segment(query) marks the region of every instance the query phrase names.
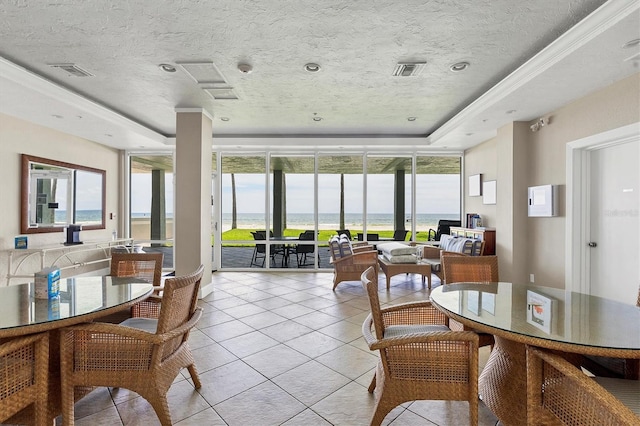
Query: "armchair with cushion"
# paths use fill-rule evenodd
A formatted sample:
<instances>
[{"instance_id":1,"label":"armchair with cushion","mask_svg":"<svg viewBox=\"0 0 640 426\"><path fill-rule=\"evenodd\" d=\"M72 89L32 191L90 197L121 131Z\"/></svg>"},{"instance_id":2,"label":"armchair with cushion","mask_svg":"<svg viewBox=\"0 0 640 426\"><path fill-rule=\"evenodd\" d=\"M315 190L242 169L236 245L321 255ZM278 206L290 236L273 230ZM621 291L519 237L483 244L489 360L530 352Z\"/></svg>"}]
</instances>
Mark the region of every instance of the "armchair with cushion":
<instances>
[{"instance_id":1,"label":"armchair with cushion","mask_svg":"<svg viewBox=\"0 0 640 426\"><path fill-rule=\"evenodd\" d=\"M126 388L139 394L152 405L162 425L167 426L172 424L167 398L168 389L183 367L188 369L196 389L200 388L201 384L187 340L190 331L201 317L202 309L197 307L197 297L204 268L202 264L196 271L185 276L167 279L160 303L158 318L131 318L120 324L92 323L64 328L60 331L63 423L72 426L74 422L74 388L89 386L109 386Z\"/></svg>"},{"instance_id":2,"label":"armchair with cushion","mask_svg":"<svg viewBox=\"0 0 640 426\"><path fill-rule=\"evenodd\" d=\"M10 339L0 345L0 422L7 420L29 406L31 411L25 414L38 426L50 424L47 402L49 362L49 337L46 332L25 337ZM8 423L18 422L22 423L22 417L18 416L18 420L12 418Z\"/></svg>"},{"instance_id":3,"label":"armchair with cushion","mask_svg":"<svg viewBox=\"0 0 640 426\"><path fill-rule=\"evenodd\" d=\"M454 237L446 234L441 237L440 246L424 245L417 245L423 262L431 264L433 273L443 280L443 275L441 265L441 258L443 254L457 255L462 256L481 256L484 251L484 241L461 237Z\"/></svg>"},{"instance_id":4,"label":"armchair with cushion","mask_svg":"<svg viewBox=\"0 0 640 426\"><path fill-rule=\"evenodd\" d=\"M449 252L441 252L441 267L443 274L442 284L446 285L457 282L472 283L477 283L482 286L480 283L495 283L499 281L498 264L497 256L461 256L455 255ZM479 346L494 346L494 338L492 334L479 332ZM473 331L472 329L454 320L450 320L450 328L453 330L466 330Z\"/></svg>"},{"instance_id":5,"label":"armchair with cushion","mask_svg":"<svg viewBox=\"0 0 640 426\"><path fill-rule=\"evenodd\" d=\"M415 400L450 400L469 401L469 423L476 426L478 422L478 337L475 333L463 331L451 331L447 326L448 318L428 301L408 303L380 308L377 279L374 268L369 268L362 274L361 281L370 302L371 312L363 323L362 332L370 350L380 350L380 358L375 375L369 387L369 392L375 392L375 409L370 425L380 425L388 413L398 405Z\"/></svg>"},{"instance_id":6,"label":"armchair with cushion","mask_svg":"<svg viewBox=\"0 0 640 426\"><path fill-rule=\"evenodd\" d=\"M373 247L365 243L357 243L353 244L344 234L340 236L334 236L329 240L330 262L334 268L333 291L341 281L359 281L362 273L369 267L374 266L377 281L378 252Z\"/></svg>"},{"instance_id":7,"label":"armchair with cushion","mask_svg":"<svg viewBox=\"0 0 640 426\"><path fill-rule=\"evenodd\" d=\"M539 348L527 346L527 425L551 424L574 425L640 425L640 381L608 378L590 377L560 356Z\"/></svg>"}]
</instances>

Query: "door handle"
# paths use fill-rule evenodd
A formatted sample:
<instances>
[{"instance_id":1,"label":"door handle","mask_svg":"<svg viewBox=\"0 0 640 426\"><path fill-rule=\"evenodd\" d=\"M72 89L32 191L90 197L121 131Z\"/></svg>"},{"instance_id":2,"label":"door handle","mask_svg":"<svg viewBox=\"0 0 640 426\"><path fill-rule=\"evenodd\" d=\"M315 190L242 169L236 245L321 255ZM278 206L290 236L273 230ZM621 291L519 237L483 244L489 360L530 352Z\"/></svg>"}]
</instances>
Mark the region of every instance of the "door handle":
<instances>
[{"instance_id":1,"label":"door handle","mask_svg":"<svg viewBox=\"0 0 640 426\"><path fill-rule=\"evenodd\" d=\"M597 243L595 242L590 242L589 241L588 246L594 248L592 247L597 247Z\"/></svg>"}]
</instances>

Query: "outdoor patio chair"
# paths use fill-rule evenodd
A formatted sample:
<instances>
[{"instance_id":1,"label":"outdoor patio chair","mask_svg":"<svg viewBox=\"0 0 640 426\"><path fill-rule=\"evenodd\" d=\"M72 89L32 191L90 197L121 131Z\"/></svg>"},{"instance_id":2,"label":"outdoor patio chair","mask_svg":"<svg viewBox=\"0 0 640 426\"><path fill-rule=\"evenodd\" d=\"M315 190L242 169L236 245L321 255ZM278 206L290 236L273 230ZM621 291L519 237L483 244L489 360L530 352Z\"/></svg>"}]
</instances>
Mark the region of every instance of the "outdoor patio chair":
<instances>
[{"instance_id":1,"label":"outdoor patio chair","mask_svg":"<svg viewBox=\"0 0 640 426\"><path fill-rule=\"evenodd\" d=\"M494 283L499 281L498 266L498 261L497 256L463 256L442 252L441 263L443 274L442 284L446 285L457 282L472 283ZM479 346L493 346L495 342L493 335L486 333L478 332L479 340ZM453 330L464 330L473 331L472 329L454 320L450 320L449 327Z\"/></svg>"},{"instance_id":2,"label":"outdoor patio chair","mask_svg":"<svg viewBox=\"0 0 640 426\"><path fill-rule=\"evenodd\" d=\"M254 250L250 266L257 266L264 267L266 259L266 244L257 243L254 247ZM283 255L283 264L285 255L284 248L281 244L270 244L270 258L273 265L276 261L276 255ZM266 240L266 231L256 231L251 233L255 241L262 241ZM271 232L269 236L274 236Z\"/></svg>"},{"instance_id":3,"label":"outdoor patio chair","mask_svg":"<svg viewBox=\"0 0 640 426\"><path fill-rule=\"evenodd\" d=\"M396 241L404 241L408 232L407 230L395 230L393 236L393 240Z\"/></svg>"},{"instance_id":4,"label":"outdoor patio chair","mask_svg":"<svg viewBox=\"0 0 640 426\"><path fill-rule=\"evenodd\" d=\"M309 266L313 266L313 255L315 252L315 244L307 244L301 243L296 245L294 250L296 257L298 267ZM299 240L306 241L313 241L316 235L315 231L311 230L312 231L307 230L299 234ZM307 263L308 261L308 254L311 254L311 263ZM318 263L320 263L320 259L318 255Z\"/></svg>"},{"instance_id":5,"label":"outdoor patio chair","mask_svg":"<svg viewBox=\"0 0 640 426\"><path fill-rule=\"evenodd\" d=\"M10 339L0 345L0 422L3 422L28 407L32 407L31 419L37 426L49 424L47 401L49 361L49 340L47 332L18 338Z\"/></svg>"},{"instance_id":6,"label":"outdoor patio chair","mask_svg":"<svg viewBox=\"0 0 640 426\"><path fill-rule=\"evenodd\" d=\"M413 302L380 308L377 279L374 268L368 268L361 276L362 285L369 299L371 312L363 323L362 332L370 350L380 350L380 356L375 375L368 389L375 394L375 408L370 425L380 425L388 413L398 405L415 400L452 400L469 401L469 421L473 426L478 424L478 338L475 333L464 331L450 331L447 326L447 317L433 306L430 301Z\"/></svg>"},{"instance_id":7,"label":"outdoor patio chair","mask_svg":"<svg viewBox=\"0 0 640 426\"><path fill-rule=\"evenodd\" d=\"M453 225L453 227L461 227L461 220L439 220L437 227L437 230L429 229L428 234L428 241L440 241L441 235L444 234L450 234L450 229Z\"/></svg>"},{"instance_id":8,"label":"outdoor patio chair","mask_svg":"<svg viewBox=\"0 0 640 426\"><path fill-rule=\"evenodd\" d=\"M623 425L640 425L640 381L630 380L590 377L569 362L558 355L539 348L527 346L527 425L531 426L543 424L618 426Z\"/></svg>"},{"instance_id":9,"label":"outdoor patio chair","mask_svg":"<svg viewBox=\"0 0 640 426\"><path fill-rule=\"evenodd\" d=\"M190 330L195 326L202 314L202 309L196 306L204 266L200 265L196 271L185 276L167 279L162 298L157 298L161 306L158 318L131 318L120 324L92 323L64 328L60 331L63 424L72 426L74 422L74 387L108 386L125 388L136 392L151 404L163 426L172 425L167 399L167 393L172 383L183 367L188 369L196 389L200 388L201 384L190 349L187 342Z\"/></svg>"}]
</instances>

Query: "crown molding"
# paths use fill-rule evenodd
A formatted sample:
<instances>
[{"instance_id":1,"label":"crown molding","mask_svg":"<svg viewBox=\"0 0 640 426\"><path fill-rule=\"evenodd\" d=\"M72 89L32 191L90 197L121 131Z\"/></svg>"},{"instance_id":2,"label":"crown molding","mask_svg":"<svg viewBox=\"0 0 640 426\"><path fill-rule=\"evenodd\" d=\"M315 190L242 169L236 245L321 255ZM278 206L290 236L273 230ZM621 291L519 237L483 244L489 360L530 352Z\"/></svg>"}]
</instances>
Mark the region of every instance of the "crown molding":
<instances>
[{"instance_id":1,"label":"crown molding","mask_svg":"<svg viewBox=\"0 0 640 426\"><path fill-rule=\"evenodd\" d=\"M470 104L426 138L429 145L433 144L494 105L507 96L519 89L580 48L628 16L640 10L640 0L609 0L604 4L559 37L542 50Z\"/></svg>"}]
</instances>

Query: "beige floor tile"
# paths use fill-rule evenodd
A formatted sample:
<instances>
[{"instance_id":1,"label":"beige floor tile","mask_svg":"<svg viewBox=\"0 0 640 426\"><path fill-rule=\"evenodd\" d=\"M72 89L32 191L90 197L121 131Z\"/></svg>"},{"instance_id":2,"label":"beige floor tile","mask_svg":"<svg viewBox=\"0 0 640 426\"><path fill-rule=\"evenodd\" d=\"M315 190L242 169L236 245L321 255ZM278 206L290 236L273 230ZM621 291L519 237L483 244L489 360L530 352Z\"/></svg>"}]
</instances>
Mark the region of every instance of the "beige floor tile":
<instances>
[{"instance_id":1,"label":"beige floor tile","mask_svg":"<svg viewBox=\"0 0 640 426\"><path fill-rule=\"evenodd\" d=\"M428 419L432 422L443 426L448 425L469 424L468 403L463 401L415 401L409 405L408 410L420 416ZM479 403L479 426L495 426L497 419L483 404Z\"/></svg>"},{"instance_id":2,"label":"beige floor tile","mask_svg":"<svg viewBox=\"0 0 640 426\"><path fill-rule=\"evenodd\" d=\"M372 369L377 365L378 359L376 355L361 350L349 345L345 345L316 358L317 361L330 368L346 376L352 380L356 379L363 374Z\"/></svg>"},{"instance_id":3,"label":"beige floor tile","mask_svg":"<svg viewBox=\"0 0 640 426\"><path fill-rule=\"evenodd\" d=\"M227 424L218 414L213 408L210 407L204 410L174 424L177 426L205 426L203 425L212 426L226 426Z\"/></svg>"},{"instance_id":4,"label":"beige floor tile","mask_svg":"<svg viewBox=\"0 0 640 426\"><path fill-rule=\"evenodd\" d=\"M270 347L276 346L279 342L264 334L258 331L254 331L249 333L220 342L220 345L235 355L240 358L259 352Z\"/></svg>"},{"instance_id":5,"label":"beige floor tile","mask_svg":"<svg viewBox=\"0 0 640 426\"><path fill-rule=\"evenodd\" d=\"M317 330L318 331L329 336L337 339L343 342L348 343L354 340L362 337L362 322L358 324L345 320L343 320Z\"/></svg>"},{"instance_id":6,"label":"beige floor tile","mask_svg":"<svg viewBox=\"0 0 640 426\"><path fill-rule=\"evenodd\" d=\"M287 300L280 297L273 297L261 300L253 303L256 305L265 309L270 310L290 305L292 303Z\"/></svg>"},{"instance_id":7,"label":"beige floor tile","mask_svg":"<svg viewBox=\"0 0 640 426\"><path fill-rule=\"evenodd\" d=\"M229 426L262 425L266 426L273 425L278 425L292 418L306 409L305 405L301 403L277 386L270 382L266 382L215 405L214 408L226 422Z\"/></svg>"},{"instance_id":8,"label":"beige floor tile","mask_svg":"<svg viewBox=\"0 0 640 426\"><path fill-rule=\"evenodd\" d=\"M350 380L345 376L334 371L315 361L310 361L278 376L273 378L272 381L300 401L308 406L328 396L332 393L348 384Z\"/></svg>"},{"instance_id":9,"label":"beige floor tile","mask_svg":"<svg viewBox=\"0 0 640 426\"><path fill-rule=\"evenodd\" d=\"M241 359L246 363L259 372L268 378L272 378L307 362L310 361L310 358L287 346L281 344Z\"/></svg>"},{"instance_id":10,"label":"beige floor tile","mask_svg":"<svg viewBox=\"0 0 640 426\"><path fill-rule=\"evenodd\" d=\"M340 319L328 314L318 311L314 311L307 314L298 317L293 320L298 323L302 324L315 330L322 328L340 321Z\"/></svg>"},{"instance_id":11,"label":"beige floor tile","mask_svg":"<svg viewBox=\"0 0 640 426\"><path fill-rule=\"evenodd\" d=\"M75 426L119 426L123 424L120 418L118 411L112 403L109 408L108 408L85 417L79 418L76 415Z\"/></svg>"},{"instance_id":12,"label":"beige floor tile","mask_svg":"<svg viewBox=\"0 0 640 426\"><path fill-rule=\"evenodd\" d=\"M225 323L236 319L222 311L216 309L216 310L204 313L198 322L197 327L200 328L204 328Z\"/></svg>"},{"instance_id":13,"label":"beige floor tile","mask_svg":"<svg viewBox=\"0 0 640 426\"><path fill-rule=\"evenodd\" d=\"M202 386L198 391L205 399L212 406L229 398L247 390L267 380L264 376L252 368L242 361L235 361L204 373L200 375Z\"/></svg>"},{"instance_id":14,"label":"beige floor tile","mask_svg":"<svg viewBox=\"0 0 640 426\"><path fill-rule=\"evenodd\" d=\"M323 419L316 413L309 409L308 408L291 419L282 424L282 426L330 426L332 425Z\"/></svg>"},{"instance_id":15,"label":"beige floor tile","mask_svg":"<svg viewBox=\"0 0 640 426\"><path fill-rule=\"evenodd\" d=\"M309 407L333 425L365 425L369 423L373 411L374 403L374 396L368 393L367 388L360 385L354 382L351 382L317 403Z\"/></svg>"},{"instance_id":16,"label":"beige floor tile","mask_svg":"<svg viewBox=\"0 0 640 426\"><path fill-rule=\"evenodd\" d=\"M86 417L102 411L109 408L113 407L113 402L108 388L104 387L100 387L95 389L75 404L74 407L75 414L74 418L78 419Z\"/></svg>"},{"instance_id":17,"label":"beige floor tile","mask_svg":"<svg viewBox=\"0 0 640 426\"><path fill-rule=\"evenodd\" d=\"M228 314L237 319L241 319L242 318L260 313L265 312L265 309L255 305L251 303L245 303L245 304L227 308L223 309L224 313Z\"/></svg>"},{"instance_id":18,"label":"beige floor tile","mask_svg":"<svg viewBox=\"0 0 640 426\"><path fill-rule=\"evenodd\" d=\"M294 303L292 303L279 308L276 308L271 311L289 319L296 318L314 311L313 309Z\"/></svg>"},{"instance_id":19,"label":"beige floor tile","mask_svg":"<svg viewBox=\"0 0 640 426\"><path fill-rule=\"evenodd\" d=\"M286 345L312 358L314 358L344 345L344 343L331 337L316 331L306 334L294 339L287 341Z\"/></svg>"},{"instance_id":20,"label":"beige floor tile","mask_svg":"<svg viewBox=\"0 0 640 426\"><path fill-rule=\"evenodd\" d=\"M222 324L205 328L201 328L200 330L215 341L219 342L245 334L254 331L254 329L246 324L238 320L234 320Z\"/></svg>"},{"instance_id":21,"label":"beige floor tile","mask_svg":"<svg viewBox=\"0 0 640 426\"><path fill-rule=\"evenodd\" d=\"M285 342L309 333L313 331L312 329L292 320L290 320L259 330L263 333L280 342Z\"/></svg>"},{"instance_id":22,"label":"beige floor tile","mask_svg":"<svg viewBox=\"0 0 640 426\"><path fill-rule=\"evenodd\" d=\"M252 315L239 319L243 322L257 330L264 328L283 322L288 319L269 311L267 311Z\"/></svg>"},{"instance_id":23,"label":"beige floor tile","mask_svg":"<svg viewBox=\"0 0 640 426\"><path fill-rule=\"evenodd\" d=\"M192 350L192 354L194 358L197 370L201 374L207 371L225 364L238 360L238 357L233 354L223 347L216 343L211 344L211 345Z\"/></svg>"}]
</instances>

